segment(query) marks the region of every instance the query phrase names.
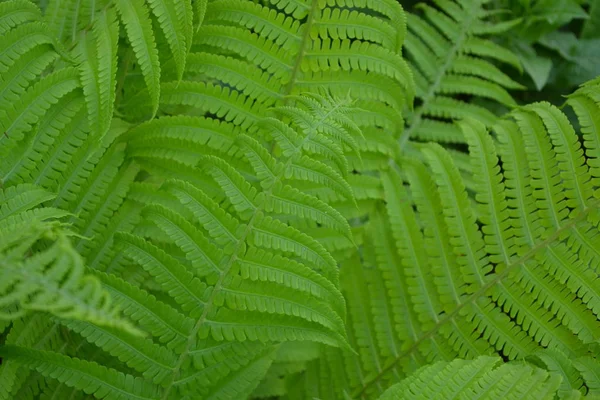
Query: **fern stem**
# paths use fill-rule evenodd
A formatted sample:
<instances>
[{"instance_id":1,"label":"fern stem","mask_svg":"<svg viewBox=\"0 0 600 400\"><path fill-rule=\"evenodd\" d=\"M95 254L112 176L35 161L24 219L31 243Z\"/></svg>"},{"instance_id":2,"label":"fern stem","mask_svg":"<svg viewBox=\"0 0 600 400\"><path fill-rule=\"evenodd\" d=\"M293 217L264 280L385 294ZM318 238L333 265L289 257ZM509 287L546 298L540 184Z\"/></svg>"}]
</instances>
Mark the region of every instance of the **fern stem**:
<instances>
[{"instance_id":1,"label":"fern stem","mask_svg":"<svg viewBox=\"0 0 600 400\"><path fill-rule=\"evenodd\" d=\"M435 326L425 333L415 342L403 352L395 357L390 363L371 379L365 382L362 387L353 394L352 398L361 398L365 396L365 391L372 385L378 382L385 374L391 370L405 357L418 349L419 345L437 333L442 326L451 321L456 317L465 306L476 302L478 298L485 295L488 290L508 276L510 272L530 259L539 251L547 248L555 241L560 238L565 231L575 228L577 224L586 218L591 211L600 208L600 199L590 203L588 207L582 210L580 214L558 229L545 240L533 247L521 257L511 264L506 266L505 270L495 276L495 277L469 296L450 313L440 320Z\"/></svg>"},{"instance_id":2,"label":"fern stem","mask_svg":"<svg viewBox=\"0 0 600 400\"><path fill-rule=\"evenodd\" d=\"M170 379L162 396L162 400L167 400L171 390L176 383L182 366L190 352L196 337L200 329L205 322L208 314L212 309L216 295L223 289L223 281L240 255L239 252L244 248L243 244L251 233L256 219L263 210L263 206L257 206L249 220L245 230L238 239L232 254L227 263L224 267L210 295L205 304L204 310L190 333L186 346L179 357ZM285 174L297 154L301 152L305 144L312 139L312 137L317 131L317 127L323 123L342 105L338 103L314 124L303 139L298 145L293 153L286 157L285 165L275 177L270 188L265 191L265 199L272 195L272 191L278 182L282 181ZM263 205L269 202L263 201ZM313 4L317 3L314 0Z\"/></svg>"}]
</instances>

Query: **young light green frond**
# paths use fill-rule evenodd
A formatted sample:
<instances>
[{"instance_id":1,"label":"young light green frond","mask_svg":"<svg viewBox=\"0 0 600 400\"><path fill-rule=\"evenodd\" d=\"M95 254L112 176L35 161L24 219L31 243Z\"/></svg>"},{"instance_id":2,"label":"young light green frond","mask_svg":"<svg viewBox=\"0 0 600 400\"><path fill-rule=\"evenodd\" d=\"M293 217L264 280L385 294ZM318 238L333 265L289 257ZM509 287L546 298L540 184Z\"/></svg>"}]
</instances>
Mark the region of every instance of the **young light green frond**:
<instances>
[{"instance_id":1,"label":"young light green frond","mask_svg":"<svg viewBox=\"0 0 600 400\"><path fill-rule=\"evenodd\" d=\"M152 111L151 113L153 117L157 112L160 94L160 65L156 43L148 8L143 0L116 0L115 4L122 22L142 72L147 89L150 96Z\"/></svg>"},{"instance_id":2,"label":"young light green frond","mask_svg":"<svg viewBox=\"0 0 600 400\"><path fill-rule=\"evenodd\" d=\"M54 194L30 184L23 184L0 190L0 260L2 266L0 272L3 276L0 292L0 303L4 310L7 306L11 311L2 317L12 319L30 310L47 311L63 318L76 318L135 332L131 325L120 317L107 292L102 289L97 279L85 274L83 260L73 247L69 238L74 233L65 229L62 222L55 220L67 216L66 212L48 207L35 208L53 199ZM32 254L32 249L39 250Z\"/></svg>"},{"instance_id":3,"label":"young light green frond","mask_svg":"<svg viewBox=\"0 0 600 400\"><path fill-rule=\"evenodd\" d=\"M11 345L0 348L0 354L3 358L16 360L25 366L37 371L48 378L53 378L66 385L87 392L99 398L110 400L146 400L157 399L159 395L158 387L131 375L125 374L116 370L107 368L96 363L74 358L54 352L41 351Z\"/></svg>"},{"instance_id":4,"label":"young light green frond","mask_svg":"<svg viewBox=\"0 0 600 400\"><path fill-rule=\"evenodd\" d=\"M68 233L56 228L56 224L37 222L7 230L0 240L0 258L2 281L0 288L0 304L2 308L14 306L14 311L1 319L19 317L29 310L46 311L63 318L73 318L95 322L99 324L137 332L130 324L120 318L108 295L101 287L97 280L84 274L83 260L74 250L67 237ZM32 255L27 254L36 244L40 245L46 241L50 242L47 248Z\"/></svg>"},{"instance_id":5,"label":"young light green frond","mask_svg":"<svg viewBox=\"0 0 600 400\"><path fill-rule=\"evenodd\" d=\"M441 362L421 368L410 377L391 387L381 396L379 400L411 399L488 398L498 398L515 400L534 399L551 399L555 398L561 379L560 375L550 373L539 368L527 364L514 362L500 365L500 358L496 357L483 356L470 361L457 359L451 362Z\"/></svg>"}]
</instances>

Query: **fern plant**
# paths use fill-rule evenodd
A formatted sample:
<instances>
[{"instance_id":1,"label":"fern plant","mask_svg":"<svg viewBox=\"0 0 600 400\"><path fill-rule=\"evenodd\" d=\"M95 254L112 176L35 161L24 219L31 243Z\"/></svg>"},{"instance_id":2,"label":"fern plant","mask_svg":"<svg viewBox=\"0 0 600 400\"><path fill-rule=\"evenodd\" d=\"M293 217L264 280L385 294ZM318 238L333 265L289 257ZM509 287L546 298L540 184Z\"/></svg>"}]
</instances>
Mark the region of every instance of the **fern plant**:
<instances>
[{"instance_id":1,"label":"fern plant","mask_svg":"<svg viewBox=\"0 0 600 400\"><path fill-rule=\"evenodd\" d=\"M597 234L598 80L588 83L569 98L580 133L560 110L543 102L519 108L506 90L521 88L503 67L519 67L514 56L494 43L493 37L518 21L495 23L493 4L474 0L439 1L406 15L396 0L138 0L134 1L10 0L0 2L0 173L0 399L101 399L384 398L592 398L599 395ZM500 121L487 99L515 109ZM466 143L470 154L423 142Z\"/></svg>"}]
</instances>

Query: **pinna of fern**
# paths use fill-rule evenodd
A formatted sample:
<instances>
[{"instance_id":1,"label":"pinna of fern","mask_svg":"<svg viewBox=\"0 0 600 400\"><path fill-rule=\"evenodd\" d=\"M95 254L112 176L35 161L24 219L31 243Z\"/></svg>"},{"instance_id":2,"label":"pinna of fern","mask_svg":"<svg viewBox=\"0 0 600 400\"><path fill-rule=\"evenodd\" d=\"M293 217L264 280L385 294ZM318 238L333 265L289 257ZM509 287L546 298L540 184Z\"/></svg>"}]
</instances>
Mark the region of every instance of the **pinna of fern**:
<instances>
[{"instance_id":1,"label":"pinna of fern","mask_svg":"<svg viewBox=\"0 0 600 400\"><path fill-rule=\"evenodd\" d=\"M152 337L141 339L84 321L57 320L60 324L111 355L100 364L52 351L9 345L0 351L5 359L29 367L48 378L57 378L64 385L110 398L209 398L237 398L249 395L272 362L278 343L289 341L315 341L336 346L347 346L344 329L345 303L337 287L337 267L329 252L314 239L290 225L295 221L304 220L347 237L350 233L347 222L332 208L316 197L299 192L287 184L295 179L339 182L343 194L345 171L320 161L320 157L339 160L344 166L341 144L352 138L346 129L357 129L347 116L348 106L322 96L298 97L299 107L282 107L273 114L290 118L291 125L283 124L279 118L267 118L260 123L261 141L240 134L226 152L209 155L196 154L196 162L186 165L171 159L169 151L142 151L143 137L153 130L133 130L121 139L131 144L128 156L153 173L154 179L132 186L132 199L142 203L141 220L131 233L118 233L115 237L117 249L130 262L123 265L129 270L136 269L153 281L141 290L112 275L96 272L97 276L123 312ZM151 167L170 165L197 178L192 182L174 179L164 170ZM252 168L242 174L231 167L241 158ZM269 141L276 141L281 151L276 157L270 153ZM130 374L119 373L121 360L132 370ZM158 191L144 191L160 181ZM215 190L217 195L204 193L205 188ZM218 137L219 132L204 132ZM300 165L302 174L294 173Z\"/></svg>"},{"instance_id":2,"label":"pinna of fern","mask_svg":"<svg viewBox=\"0 0 600 400\"><path fill-rule=\"evenodd\" d=\"M393 169L383 175L386 203L370 219L364 253L342 267L340 280L348 306L348 336L358 355L325 349L319 361L309 369L327 384L312 394L321 398L372 398L422 366L438 361L450 361L456 358L473 359L481 355L497 354L508 360L519 360L548 348L571 359L579 356L581 349L598 341L600 332L598 214L598 179L600 92L598 82L590 82L568 97L567 104L572 107L579 120L581 139L561 110L547 103L536 103L516 109L500 120L488 132L482 123L469 118L458 123L469 147L474 192L470 194L450 154L436 143L418 146L423 158L404 158L399 165L401 173ZM574 387L580 394L597 393L592 371L598 370L599 360L593 355L580 365L582 374L592 378L592 384Z\"/></svg>"}]
</instances>

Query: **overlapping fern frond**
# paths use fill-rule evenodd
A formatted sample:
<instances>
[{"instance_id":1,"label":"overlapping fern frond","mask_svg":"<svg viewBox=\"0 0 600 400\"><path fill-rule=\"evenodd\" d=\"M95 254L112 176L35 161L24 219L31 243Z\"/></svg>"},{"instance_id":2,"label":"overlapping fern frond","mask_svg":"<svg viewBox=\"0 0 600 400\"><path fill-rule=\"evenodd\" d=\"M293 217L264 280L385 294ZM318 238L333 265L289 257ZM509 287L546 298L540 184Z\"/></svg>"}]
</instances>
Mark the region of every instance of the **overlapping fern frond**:
<instances>
[{"instance_id":1,"label":"overlapping fern frond","mask_svg":"<svg viewBox=\"0 0 600 400\"><path fill-rule=\"evenodd\" d=\"M101 135L106 133L112 117L116 94L123 86L117 87L117 80L122 81L135 61L149 95L150 107L146 112L150 115L156 113L160 95L161 65L168 61L172 62L177 76L181 79L195 29L201 21L208 1L174 0L135 0L131 1L111 0L88 1L76 0L52 0L43 3L43 14L49 36L73 49L86 99L90 126ZM29 1L11 0L9 8L22 7L22 11L5 24L25 21L25 11L34 9ZM123 46L125 39L120 39L121 30L130 46ZM158 56L162 45L167 51ZM121 54L121 63L117 61L117 54Z\"/></svg>"},{"instance_id":2,"label":"overlapping fern frond","mask_svg":"<svg viewBox=\"0 0 600 400\"><path fill-rule=\"evenodd\" d=\"M514 54L492 41L490 36L507 30L519 20L496 23L491 19L498 10L487 8L488 0L450 0L418 5L418 12L408 14L408 30L405 43L406 55L409 61L416 85L417 102L413 113L407 115L407 127L400 140L403 147L410 138L421 141L434 141L442 143L465 142L463 137L452 121L467 118L474 118L489 126L497 116L483 105L477 103L476 99L486 99L510 107L517 105L507 90L522 89L521 85L514 81L496 65L502 64L521 70L520 62Z\"/></svg>"},{"instance_id":3,"label":"overlapping fern frond","mask_svg":"<svg viewBox=\"0 0 600 400\"><path fill-rule=\"evenodd\" d=\"M7 75L2 124L8 130L2 137L2 181L5 188L31 181L56 194L46 205L69 211L65 218L79 236L71 237L72 243L118 307L151 337L141 339L94 323L36 315L13 322L3 352L2 380L5 390L0 398L77 397L81 389L108 398L155 396L179 398L182 393L203 397L238 398L249 394L279 354L275 342L305 340L344 345L344 301L337 287L337 265L329 253L353 248L349 224L331 204L342 203L352 211L358 202L380 194L376 180L352 175L350 170L372 158L360 154L389 152L379 136L363 136L361 131L382 132L395 128L411 81L397 78L408 71L398 55L403 26L401 9L393 2L365 4L384 18L312 3L305 9L322 16L318 35L348 39L331 46L349 81L339 88L326 83L325 91L344 96L365 93L351 114L327 97L283 96L319 86L315 79L335 74L324 64L312 72L301 55L295 75L307 79L305 86L292 84L272 101L262 97L259 113L249 112L247 93L227 89L227 73L221 81L189 65L213 62L213 54L235 67L243 59L199 43L203 59L193 54L187 58L186 80L178 84L176 58L161 60L162 72L175 81L162 87L163 114L176 105L164 91L191 88L190 95L204 95L198 88L209 88L212 95L230 93L217 103L199 103L184 109L189 116L167 116L136 126L113 117L113 112L134 123L141 108L130 109L126 99L133 89L146 87L145 75L130 69L136 54L119 45L121 36L134 40L127 29L142 29L137 34L150 38L144 24L119 29L129 4L98 3L90 15L85 7L80 8L83 24L72 24L67 30L78 32L72 44L61 34L58 41L50 34L74 21L59 15L80 2L66 2L62 8L50 4L44 11L45 24L28 1L8 1L23 21L2 20L9 36L24 46L7 45L1 59ZM353 91L348 88L372 73L371 84L387 73L389 84ZM273 3L279 14L291 13L300 21L308 15L281 2ZM250 59L238 72L250 77L257 68ZM296 47L309 49L313 40L307 32ZM60 337L49 340L35 330L42 326ZM368 55L348 68L348 53ZM362 23L365 27L359 31L346 22L348 15ZM213 20L224 3L214 2ZM138 93L152 105L147 88ZM203 2L195 2L196 15L202 12ZM245 8L248 2L232 2L232 7ZM270 106L276 106L276 113L266 119ZM298 21L291 29L305 34ZM230 119L231 109L240 111L240 115ZM373 55L380 61L362 64ZM286 83L271 78L270 86ZM365 139L378 142L365 148ZM220 30L228 22L213 23ZM144 13L144 6L132 11Z\"/></svg>"},{"instance_id":4,"label":"overlapping fern frond","mask_svg":"<svg viewBox=\"0 0 600 400\"><path fill-rule=\"evenodd\" d=\"M342 268L341 281L349 312L348 335L359 356L326 350L317 366L329 384L319 398L363 397L372 398L421 366L437 361L450 361L456 358L473 359L480 355L497 354L508 360L523 359L546 347L564 355L554 363L540 363L556 373L562 360L578 358L581 348L598 341L600 333L599 273L600 251L598 221L599 204L598 193L600 171L597 164L600 135L600 86L592 82L570 96L568 102L579 118L580 136L559 109L544 102L516 109L494 125L489 134L482 123L469 118L458 125L469 144L473 194L468 194L464 180L450 154L438 144L423 144L419 148L423 158L406 158L399 164L401 175L394 169L383 175L386 203L370 220L364 254ZM587 368L598 369L598 358L586 358ZM573 385L584 394L590 388Z\"/></svg>"},{"instance_id":5,"label":"overlapping fern frond","mask_svg":"<svg viewBox=\"0 0 600 400\"><path fill-rule=\"evenodd\" d=\"M347 346L344 327L345 304L338 287L338 268L327 249L307 233L320 230L333 232L343 240L351 241L350 227L344 218L322 199L289 186L295 181L312 182L315 186L332 187L335 194L354 200L345 177L348 172L342 145L352 139L350 132L358 129L348 116L348 105L319 96L297 98L298 107L281 107L274 110L274 116L261 121L256 136L237 135L221 153L203 154L196 153L178 163L152 144L152 122L123 135L122 141L129 144L126 157L153 173L153 179L133 185L129 199L143 205L140 223L129 233L116 233L113 257L120 259L109 263L151 280L141 290L112 275L97 273L105 289L128 316L153 337L141 339L87 322L60 320L56 321L89 342L126 363L134 374L123 375L118 371L118 359L103 360L102 364L91 363L55 352L36 351L19 347L5 347L1 355L33 368L47 378L58 377L61 383L77 389L87 388L92 380L100 383L96 390L108 393L110 398L181 398L186 395L195 398L242 398L250 394L273 360L277 343L291 341L314 341L336 346ZM220 139L219 131L204 130L204 142ZM277 156L271 154L270 142L278 143ZM294 226L301 221L309 228L303 232ZM179 171L179 179L170 178L169 169ZM177 138L166 135L162 139L177 144ZM325 162L336 159L341 167L330 166ZM231 165L249 166L236 171ZM187 174L191 177L188 182L180 179ZM198 118L196 129L200 129L202 120ZM289 125L280 121L289 117Z\"/></svg>"}]
</instances>

